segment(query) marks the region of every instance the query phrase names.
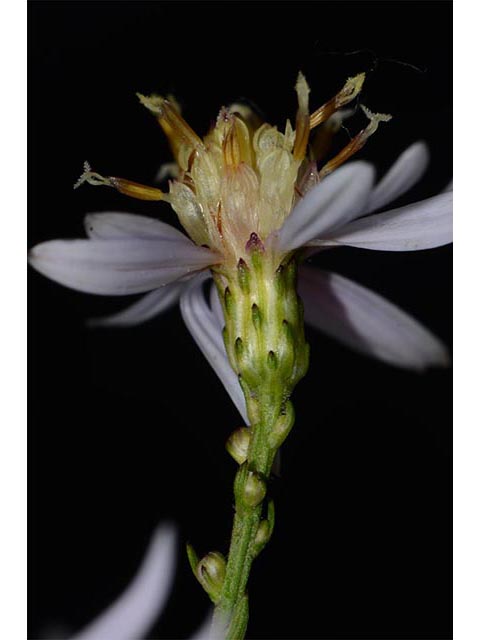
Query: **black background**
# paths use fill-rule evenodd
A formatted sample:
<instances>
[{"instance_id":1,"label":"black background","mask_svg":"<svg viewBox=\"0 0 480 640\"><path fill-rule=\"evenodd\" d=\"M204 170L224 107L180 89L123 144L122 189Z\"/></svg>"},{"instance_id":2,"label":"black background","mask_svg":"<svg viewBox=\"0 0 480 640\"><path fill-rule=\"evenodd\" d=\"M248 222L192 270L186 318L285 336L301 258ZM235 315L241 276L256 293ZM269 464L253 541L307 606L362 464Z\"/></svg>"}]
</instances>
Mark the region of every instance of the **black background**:
<instances>
[{"instance_id":1,"label":"black background","mask_svg":"<svg viewBox=\"0 0 480 640\"><path fill-rule=\"evenodd\" d=\"M109 189L71 189L87 158L98 172L151 183L160 164L169 159L168 147L152 116L139 104L134 92L174 92L184 106L184 116L200 134L205 132L220 106L244 96L259 104L268 121L281 125L295 114L294 83L300 68L311 85L311 106L323 103L355 72L370 70L362 99L372 110L393 113L394 119L379 130L361 153L384 172L404 148L419 138L427 140L433 156L427 175L401 203L430 196L442 188L451 177L451 3L440 2L31 2L29 24L29 246L50 238L83 236L82 219L87 211L122 210L154 215L177 224L167 206L132 201ZM232 483L235 466L223 449L227 436L241 421L213 371L203 359L175 309L141 327L127 330L88 330L84 319L119 309L133 299L103 298L75 293L30 272L30 637L34 638L70 635L101 611L131 579L156 523L169 519L179 527L178 572L168 608L150 638L187 638L203 619L209 602L187 567L183 544L189 538L200 553L215 549L226 551L232 515ZM249 638L436 638L451 638L451 377L449 369L418 375L373 362L310 330L311 368L294 393L298 421L283 450L282 476L273 483L278 518L273 539L253 568ZM451 345L451 251L449 247L414 253L385 253L343 249L315 258L315 263L350 277L399 304ZM354 133L363 122L360 118L348 125Z\"/></svg>"}]
</instances>

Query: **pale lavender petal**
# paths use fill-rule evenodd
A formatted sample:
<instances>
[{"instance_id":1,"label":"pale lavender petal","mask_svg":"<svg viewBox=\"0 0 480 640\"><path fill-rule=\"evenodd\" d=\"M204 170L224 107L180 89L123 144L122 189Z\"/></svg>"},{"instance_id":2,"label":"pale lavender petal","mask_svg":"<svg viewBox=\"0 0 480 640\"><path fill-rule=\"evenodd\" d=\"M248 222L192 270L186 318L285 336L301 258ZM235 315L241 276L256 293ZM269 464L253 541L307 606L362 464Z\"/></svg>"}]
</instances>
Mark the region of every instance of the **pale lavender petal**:
<instances>
[{"instance_id":1,"label":"pale lavender petal","mask_svg":"<svg viewBox=\"0 0 480 640\"><path fill-rule=\"evenodd\" d=\"M89 327L131 327L145 322L162 313L172 306L177 303L183 290L187 286L185 282L176 281L170 284L165 285L148 293L139 300L125 309L117 313L108 316L97 318L93 318L88 321Z\"/></svg>"},{"instance_id":2,"label":"pale lavender petal","mask_svg":"<svg viewBox=\"0 0 480 640\"><path fill-rule=\"evenodd\" d=\"M175 530L171 527L163 526L158 529L154 535L141 566L133 580L120 597L82 631L74 636L73 640L140 640L148 631L164 608L173 582L175 563Z\"/></svg>"},{"instance_id":3,"label":"pale lavender petal","mask_svg":"<svg viewBox=\"0 0 480 640\"><path fill-rule=\"evenodd\" d=\"M202 274L194 279L182 295L180 301L180 307L184 321L197 344L221 381L246 424L248 424L248 420L244 396L237 377L230 364L227 357L220 327L204 296L203 285L206 277Z\"/></svg>"},{"instance_id":4,"label":"pale lavender petal","mask_svg":"<svg viewBox=\"0 0 480 640\"><path fill-rule=\"evenodd\" d=\"M92 213L85 215L84 224L87 235L91 238L96 239L144 238L186 239L185 235L171 225L153 218L132 214L120 212L103 212L99 213Z\"/></svg>"},{"instance_id":5,"label":"pale lavender petal","mask_svg":"<svg viewBox=\"0 0 480 640\"><path fill-rule=\"evenodd\" d=\"M196 246L185 237L176 239L159 238L155 239L69 240L54 240L37 245L31 251L29 257L30 264L42 274L61 284L83 292L108 295L122 295L145 292L162 286L208 266L218 261L218 256L210 250Z\"/></svg>"},{"instance_id":6,"label":"pale lavender petal","mask_svg":"<svg viewBox=\"0 0 480 640\"><path fill-rule=\"evenodd\" d=\"M212 282L210 293L210 307L216 320L217 320L219 328L222 329L225 325L224 315L217 289L216 285Z\"/></svg>"},{"instance_id":7,"label":"pale lavender petal","mask_svg":"<svg viewBox=\"0 0 480 640\"><path fill-rule=\"evenodd\" d=\"M448 350L432 333L400 309L377 294L337 274L324 272L316 269L302 267L299 282L299 292L305 307L305 321L313 326L354 349L400 367L423 370L431 366L446 366L449 362Z\"/></svg>"},{"instance_id":8,"label":"pale lavender petal","mask_svg":"<svg viewBox=\"0 0 480 640\"><path fill-rule=\"evenodd\" d=\"M372 166L364 162L354 162L340 168L327 177L314 187L300 200L286 220L278 235L278 245L280 250L285 251L297 248L307 243L311 240L345 224L363 212L373 184L374 172Z\"/></svg>"},{"instance_id":9,"label":"pale lavender petal","mask_svg":"<svg viewBox=\"0 0 480 640\"><path fill-rule=\"evenodd\" d=\"M312 241L309 245L322 247L345 245L367 249L389 251L412 251L432 248L451 243L453 238L452 223L452 192L440 194L419 202L386 212L355 220L336 232Z\"/></svg>"},{"instance_id":10,"label":"pale lavender petal","mask_svg":"<svg viewBox=\"0 0 480 640\"><path fill-rule=\"evenodd\" d=\"M404 151L387 173L374 188L369 197L366 209L364 213L367 214L388 204L410 189L423 175L428 165L429 159L429 154L427 146L422 140L413 144Z\"/></svg>"}]
</instances>

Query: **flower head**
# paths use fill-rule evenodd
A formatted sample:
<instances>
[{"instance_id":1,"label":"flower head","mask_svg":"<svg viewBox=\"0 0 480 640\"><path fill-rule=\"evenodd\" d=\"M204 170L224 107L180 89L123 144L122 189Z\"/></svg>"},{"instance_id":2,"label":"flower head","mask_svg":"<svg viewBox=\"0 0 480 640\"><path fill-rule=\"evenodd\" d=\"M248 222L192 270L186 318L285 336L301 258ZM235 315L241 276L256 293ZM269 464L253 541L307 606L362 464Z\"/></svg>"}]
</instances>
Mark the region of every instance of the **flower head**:
<instances>
[{"instance_id":1,"label":"flower head","mask_svg":"<svg viewBox=\"0 0 480 640\"><path fill-rule=\"evenodd\" d=\"M216 347L223 348L220 333L214 337L210 327L200 330L202 315L192 302L200 304L196 287L186 281L208 268L216 274L234 274L250 261L255 250L263 252L272 275L289 255L304 256L321 249L346 245L372 250L405 251L431 248L451 242L452 193L446 192L415 204L385 212L375 213L409 189L422 175L428 163L428 151L421 141L408 148L376 186L374 168L364 161L346 162L389 117L363 109L369 123L335 156L327 158L331 139L349 112L341 109L356 99L364 82L364 73L349 79L337 95L310 114L308 85L300 73L296 86L298 105L294 126L288 120L282 130L263 122L251 108L239 104L221 109L212 129L201 139L182 117L177 103L171 98L139 96L141 101L156 117L170 143L176 163L168 193L117 177L103 177L87 166L79 182L110 186L131 197L170 203L189 237L159 220L122 213L89 214L85 221L88 240L47 241L31 249L30 262L37 270L60 283L84 292L111 295L151 292L126 311L96 323L107 325L130 325L149 319L181 298L187 324L228 387L234 374L218 355ZM299 290L304 299L306 320L351 346L394 364L420 369L448 361L444 346L429 332L390 303L340 276L300 271ZM220 307L215 292L211 295L213 307Z\"/></svg>"},{"instance_id":2,"label":"flower head","mask_svg":"<svg viewBox=\"0 0 480 640\"><path fill-rule=\"evenodd\" d=\"M282 133L274 126L262 122L249 107L235 105L220 110L214 126L203 140L197 136L182 118L175 104L163 98L139 96L142 103L155 114L169 140L179 169L177 179L170 184L169 200L189 236L199 245L206 245L220 254L224 262L234 267L245 254L245 248L253 234L263 242L282 226L303 189L312 186L313 181L307 182L313 167L306 157L310 131L342 105L354 99L363 84L364 74L349 80L329 109L326 105L310 118L308 108L308 86L303 75L299 74L296 87L299 102L295 130L288 119Z\"/></svg>"}]
</instances>

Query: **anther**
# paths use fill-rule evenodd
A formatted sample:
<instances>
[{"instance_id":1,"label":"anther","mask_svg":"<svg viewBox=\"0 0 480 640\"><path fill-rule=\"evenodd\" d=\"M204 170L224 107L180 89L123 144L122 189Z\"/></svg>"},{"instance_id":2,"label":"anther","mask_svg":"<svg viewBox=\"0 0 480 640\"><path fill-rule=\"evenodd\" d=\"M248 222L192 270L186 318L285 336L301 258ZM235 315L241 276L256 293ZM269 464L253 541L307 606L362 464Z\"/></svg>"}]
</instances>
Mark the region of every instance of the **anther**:
<instances>
[{"instance_id":1,"label":"anther","mask_svg":"<svg viewBox=\"0 0 480 640\"><path fill-rule=\"evenodd\" d=\"M157 117L158 121L168 138L176 157L182 144L194 148L203 147L203 143L201 139L181 116L177 106L169 100L157 95L147 96L137 93L137 96L142 104Z\"/></svg>"},{"instance_id":2,"label":"anther","mask_svg":"<svg viewBox=\"0 0 480 640\"><path fill-rule=\"evenodd\" d=\"M319 179L323 178L337 168L363 147L369 138L378 128L380 122L387 122L391 120L392 116L388 114L373 113L363 105L360 105L367 118L370 120L369 124L362 130L331 160L323 166L319 173Z\"/></svg>"},{"instance_id":3,"label":"anther","mask_svg":"<svg viewBox=\"0 0 480 640\"><path fill-rule=\"evenodd\" d=\"M351 78L348 78L340 92L314 112L310 117L309 124L311 129L326 121L333 113L356 98L356 97L361 91L365 78L365 73L361 73Z\"/></svg>"}]
</instances>

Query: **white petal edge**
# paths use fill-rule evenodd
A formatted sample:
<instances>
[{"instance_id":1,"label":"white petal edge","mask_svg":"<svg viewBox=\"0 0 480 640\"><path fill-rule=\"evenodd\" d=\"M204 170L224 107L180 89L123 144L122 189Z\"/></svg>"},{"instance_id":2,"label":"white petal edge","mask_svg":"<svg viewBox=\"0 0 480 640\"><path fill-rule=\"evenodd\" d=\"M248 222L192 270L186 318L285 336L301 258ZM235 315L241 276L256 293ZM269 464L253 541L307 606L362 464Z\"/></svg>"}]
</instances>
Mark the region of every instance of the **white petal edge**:
<instances>
[{"instance_id":1,"label":"white petal edge","mask_svg":"<svg viewBox=\"0 0 480 640\"><path fill-rule=\"evenodd\" d=\"M176 239L158 238L95 240L55 240L42 243L34 247L29 254L29 262L39 272L57 282L73 289L88 293L108 295L125 295L149 291L179 279L190 273L200 270L218 261L218 255L207 249L196 246L186 237Z\"/></svg>"},{"instance_id":2,"label":"white petal edge","mask_svg":"<svg viewBox=\"0 0 480 640\"><path fill-rule=\"evenodd\" d=\"M399 308L379 295L340 275L306 267L301 267L298 289L304 304L306 322L345 344L353 349L399 367L421 371L433 366L446 366L450 363L447 348L427 329Z\"/></svg>"},{"instance_id":3,"label":"white petal edge","mask_svg":"<svg viewBox=\"0 0 480 640\"><path fill-rule=\"evenodd\" d=\"M418 141L406 149L398 158L390 169L374 188L370 195L365 212L367 214L388 204L406 192L419 181L425 172L429 162L429 152L426 144L422 141Z\"/></svg>"},{"instance_id":4,"label":"white petal edge","mask_svg":"<svg viewBox=\"0 0 480 640\"><path fill-rule=\"evenodd\" d=\"M394 251L413 251L434 248L451 243L453 239L452 200L453 196L452 192L446 192L416 203L411 204L397 209L355 220L336 232L310 242L309 246L321 246L325 247L343 245L373 250Z\"/></svg>"},{"instance_id":5,"label":"white petal edge","mask_svg":"<svg viewBox=\"0 0 480 640\"><path fill-rule=\"evenodd\" d=\"M95 239L145 238L186 239L185 234L175 228L171 225L153 218L121 212L101 212L87 214L84 219L84 226L88 237Z\"/></svg>"},{"instance_id":6,"label":"white petal edge","mask_svg":"<svg viewBox=\"0 0 480 640\"><path fill-rule=\"evenodd\" d=\"M153 537L143 561L136 575L130 584L117 600L85 628L71 639L73 640L138 640L146 634L164 608L173 582L175 565L176 547L176 535L173 527L164 525L158 528Z\"/></svg>"},{"instance_id":7,"label":"white petal edge","mask_svg":"<svg viewBox=\"0 0 480 640\"><path fill-rule=\"evenodd\" d=\"M198 346L219 378L246 424L249 424L244 396L237 377L228 360L221 331L218 322L206 301L203 290L203 284L207 278L207 274L199 274L190 284L180 298L180 307L183 319Z\"/></svg>"},{"instance_id":8,"label":"white petal edge","mask_svg":"<svg viewBox=\"0 0 480 640\"><path fill-rule=\"evenodd\" d=\"M144 323L165 311L177 303L183 290L187 286L185 282L181 281L176 281L154 290L145 295L139 300L125 309L117 313L103 317L89 319L88 324L91 328L100 327L131 327Z\"/></svg>"},{"instance_id":9,"label":"white petal edge","mask_svg":"<svg viewBox=\"0 0 480 640\"><path fill-rule=\"evenodd\" d=\"M374 178L374 170L372 166L364 162L359 161L350 163L340 168L327 177L309 191L303 199L299 201L287 218L283 226L278 233L278 246L280 251L288 251L299 247L329 231L345 224L359 215L364 211L372 186Z\"/></svg>"}]
</instances>

